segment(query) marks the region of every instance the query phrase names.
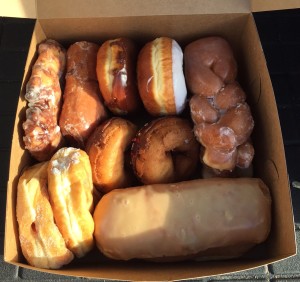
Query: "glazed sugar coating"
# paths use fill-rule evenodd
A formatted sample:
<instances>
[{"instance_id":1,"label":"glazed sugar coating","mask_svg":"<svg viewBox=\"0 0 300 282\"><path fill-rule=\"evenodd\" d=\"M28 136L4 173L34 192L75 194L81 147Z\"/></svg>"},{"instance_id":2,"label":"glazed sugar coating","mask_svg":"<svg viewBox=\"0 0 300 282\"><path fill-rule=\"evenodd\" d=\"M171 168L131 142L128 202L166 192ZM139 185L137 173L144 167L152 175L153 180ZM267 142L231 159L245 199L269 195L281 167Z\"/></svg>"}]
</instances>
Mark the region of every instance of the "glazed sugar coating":
<instances>
[{"instance_id":1,"label":"glazed sugar coating","mask_svg":"<svg viewBox=\"0 0 300 282\"><path fill-rule=\"evenodd\" d=\"M136 78L136 70L135 68L137 60L137 48L135 42L128 38L119 38L105 41L101 46L97 54L97 63L96 70L100 89L106 104L110 111L117 115L124 115L133 113L138 111L141 106L141 101L138 92Z\"/></svg>"},{"instance_id":2,"label":"glazed sugar coating","mask_svg":"<svg viewBox=\"0 0 300 282\"><path fill-rule=\"evenodd\" d=\"M249 139L254 127L254 122L249 105L246 102L246 94L236 80L237 72L237 64L230 46L227 41L220 37L208 37L191 42L185 49L184 57L185 59L185 69L187 85L193 95L189 103L190 107L191 117L194 123L194 133L197 139L204 148L203 152L200 157L203 163L216 171L221 171L215 175L223 175L222 171L226 170L231 171L238 167L242 169L248 168L251 164L254 154L254 149Z\"/></svg>"},{"instance_id":3,"label":"glazed sugar coating","mask_svg":"<svg viewBox=\"0 0 300 282\"><path fill-rule=\"evenodd\" d=\"M193 42L186 46L184 53L185 69L185 74L188 87L193 94L201 95L207 97L211 97L218 93L225 85L234 81L235 81L237 73L237 65L230 46L227 41L220 37L208 37L206 38L200 39Z\"/></svg>"},{"instance_id":4,"label":"glazed sugar coating","mask_svg":"<svg viewBox=\"0 0 300 282\"><path fill-rule=\"evenodd\" d=\"M107 118L107 113L103 103L98 84L96 73L96 64L97 52L99 48L97 44L85 41L80 41L71 45L67 51L67 64L66 85L64 93L64 100L59 122L63 136L73 145L77 147L83 148L87 139L99 123Z\"/></svg>"},{"instance_id":5,"label":"glazed sugar coating","mask_svg":"<svg viewBox=\"0 0 300 282\"><path fill-rule=\"evenodd\" d=\"M106 193L117 188L126 188L133 184L134 177L129 165L127 166L129 162L129 154L127 155L132 141L137 131L136 126L131 122L125 119L118 117L114 117L100 124L91 135L87 142L86 151L88 153L91 164L93 181L99 191Z\"/></svg>"},{"instance_id":6,"label":"glazed sugar coating","mask_svg":"<svg viewBox=\"0 0 300 282\"><path fill-rule=\"evenodd\" d=\"M162 118L158 118L147 124L139 131L133 142L131 153L131 160L135 173L142 183L147 184L164 183L168 183L186 180L192 175L195 170L198 163L199 144L198 143L193 135L192 126L189 121L178 117L166 117Z\"/></svg>"},{"instance_id":7,"label":"glazed sugar coating","mask_svg":"<svg viewBox=\"0 0 300 282\"><path fill-rule=\"evenodd\" d=\"M62 137L58 123L59 108L61 103L61 90L59 81L64 71L66 62L66 54L64 49L60 44L53 40L49 39L41 43L38 48L38 57L33 67L31 76L26 86L26 91L25 98L28 102L28 107L26 111L26 120L23 124L25 149L29 150L33 157L40 161L49 160L53 153L62 144Z\"/></svg>"}]
</instances>

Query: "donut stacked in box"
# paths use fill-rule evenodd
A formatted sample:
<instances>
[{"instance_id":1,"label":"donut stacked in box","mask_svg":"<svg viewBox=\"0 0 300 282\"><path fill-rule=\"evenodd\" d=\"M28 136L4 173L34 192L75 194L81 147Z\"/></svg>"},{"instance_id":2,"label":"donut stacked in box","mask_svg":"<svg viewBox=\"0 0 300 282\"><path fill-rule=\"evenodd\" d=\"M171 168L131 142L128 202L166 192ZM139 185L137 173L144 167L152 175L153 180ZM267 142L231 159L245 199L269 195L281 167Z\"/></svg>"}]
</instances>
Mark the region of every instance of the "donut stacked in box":
<instances>
[{"instance_id":1,"label":"donut stacked in box","mask_svg":"<svg viewBox=\"0 0 300 282\"><path fill-rule=\"evenodd\" d=\"M39 268L60 268L77 258L85 256L96 246L108 258L126 260L135 258L167 261L204 258L228 258L240 256L252 247L266 240L270 230L270 208L271 202L269 190L261 180L240 173L241 169L251 168L254 150L250 137L254 124L250 109L246 101L246 95L237 81L237 66L230 44L222 37L202 38L188 44L184 50L173 38L159 37L139 48L135 42L128 38L111 39L100 44L84 41L75 42L66 49L56 41L48 39L39 44L37 60L33 66L25 97L28 102L24 124L24 147L37 163L24 170L19 180L17 196L17 217L20 243L23 254L28 263Z\"/></svg>"}]
</instances>

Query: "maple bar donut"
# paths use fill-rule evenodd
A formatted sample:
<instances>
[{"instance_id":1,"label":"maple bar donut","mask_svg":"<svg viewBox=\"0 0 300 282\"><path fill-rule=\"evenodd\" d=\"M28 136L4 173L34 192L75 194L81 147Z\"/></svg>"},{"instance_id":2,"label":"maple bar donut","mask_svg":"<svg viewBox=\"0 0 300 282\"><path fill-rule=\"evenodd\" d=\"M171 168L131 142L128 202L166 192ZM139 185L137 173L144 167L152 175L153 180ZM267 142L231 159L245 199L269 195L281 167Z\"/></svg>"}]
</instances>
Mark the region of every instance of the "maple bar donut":
<instances>
[{"instance_id":1,"label":"maple bar donut","mask_svg":"<svg viewBox=\"0 0 300 282\"><path fill-rule=\"evenodd\" d=\"M194 136L192 127L189 121L178 117L162 117L164 118L159 118L145 125L138 133L134 140L131 151L131 160L135 173L142 183L146 184L165 183L176 182L188 179L195 171L198 162L199 146Z\"/></svg>"},{"instance_id":2,"label":"maple bar donut","mask_svg":"<svg viewBox=\"0 0 300 282\"><path fill-rule=\"evenodd\" d=\"M114 117L99 125L90 137L87 143L86 150L89 156L92 168L93 182L100 191L106 193L116 188L124 188L130 186L134 180L134 176L129 163L130 159L130 147L133 139L136 134L137 130L136 126L129 121L122 118Z\"/></svg>"},{"instance_id":3,"label":"maple bar donut","mask_svg":"<svg viewBox=\"0 0 300 282\"><path fill-rule=\"evenodd\" d=\"M28 102L28 107L26 110L26 119L23 124L25 149L27 149L33 157L39 161L49 160L53 154L62 144L62 137L58 123L59 114L61 102L61 94L60 79L63 74L65 69L66 59L65 49L56 41L49 39L39 44L38 49L38 57L33 66L31 75L26 87L26 91L25 98Z\"/></svg>"},{"instance_id":4,"label":"maple bar donut","mask_svg":"<svg viewBox=\"0 0 300 282\"><path fill-rule=\"evenodd\" d=\"M156 184L115 190L103 196L96 206L94 214L95 228L95 238L96 244L100 251L108 257L116 260L145 259L159 261L168 261L192 259L201 260L227 259L240 256L256 245L265 241L270 233L271 223L271 197L268 187L259 179L255 178L219 179L201 179L173 184Z\"/></svg>"},{"instance_id":5,"label":"maple bar donut","mask_svg":"<svg viewBox=\"0 0 300 282\"><path fill-rule=\"evenodd\" d=\"M48 190L55 220L56 223L65 241L68 248L78 257L82 257L93 248L94 244L93 236L94 228L94 224L91 212L93 212L93 188L91 168L88 156L83 150L70 147L64 147L57 151L53 156L49 162L48 171Z\"/></svg>"},{"instance_id":6,"label":"maple bar donut","mask_svg":"<svg viewBox=\"0 0 300 282\"><path fill-rule=\"evenodd\" d=\"M122 115L134 113L141 107L141 101L138 92L136 80L136 72L137 50L134 42L127 38L119 38L112 40L108 40L103 43L99 49L97 56L97 75L101 92L105 101L106 106L110 109L110 111L117 115Z\"/></svg>"},{"instance_id":7,"label":"maple bar donut","mask_svg":"<svg viewBox=\"0 0 300 282\"><path fill-rule=\"evenodd\" d=\"M30 265L41 268L52 269L57 269L67 264L72 261L74 257L72 253L66 246L64 239L54 221L53 212L49 201L49 197L47 189L48 180L48 176L47 172L48 162L43 162L28 168L22 173L18 183L16 213L19 230L19 237L22 253Z\"/></svg>"},{"instance_id":8,"label":"maple bar donut","mask_svg":"<svg viewBox=\"0 0 300 282\"><path fill-rule=\"evenodd\" d=\"M153 116L172 115L180 114L185 109L187 92L183 70L183 54L180 46L175 40L165 37L160 37L148 43L143 47L138 56L137 68L138 86L139 92L146 110Z\"/></svg>"},{"instance_id":9,"label":"maple bar donut","mask_svg":"<svg viewBox=\"0 0 300 282\"><path fill-rule=\"evenodd\" d=\"M251 164L254 154L253 146L248 144L249 139L254 127L254 121L249 107L246 101L246 94L236 80L237 72L237 64L230 46L226 40L220 37L207 37L195 41L186 46L184 53L186 81L189 89L194 94L189 103L191 116L194 123L194 132L197 139L204 148L200 156L201 161L215 172L216 176L225 175L234 175L233 170L237 168L242 169L247 169Z\"/></svg>"},{"instance_id":10,"label":"maple bar donut","mask_svg":"<svg viewBox=\"0 0 300 282\"><path fill-rule=\"evenodd\" d=\"M59 122L62 133L70 143L70 145L83 148L86 140L99 123L107 118L107 113L102 101L102 98L99 89L96 73L96 68L97 52L99 48L98 44L84 41L73 43L67 50L67 63L66 84L63 99L64 100Z\"/></svg>"}]
</instances>

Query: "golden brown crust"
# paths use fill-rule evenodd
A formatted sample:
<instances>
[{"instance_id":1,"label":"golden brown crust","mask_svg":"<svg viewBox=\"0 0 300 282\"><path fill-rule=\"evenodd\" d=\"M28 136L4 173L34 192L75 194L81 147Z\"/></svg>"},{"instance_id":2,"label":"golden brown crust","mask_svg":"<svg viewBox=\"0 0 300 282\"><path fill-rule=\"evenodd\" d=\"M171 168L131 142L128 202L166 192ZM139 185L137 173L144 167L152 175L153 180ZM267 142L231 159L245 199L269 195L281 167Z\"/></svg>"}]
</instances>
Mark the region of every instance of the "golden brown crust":
<instances>
[{"instance_id":1,"label":"golden brown crust","mask_svg":"<svg viewBox=\"0 0 300 282\"><path fill-rule=\"evenodd\" d=\"M201 161L206 165L219 172L217 174L223 174L222 171L228 171L225 175L234 175L231 172L239 166L243 168L248 168L251 164L254 153L254 150L250 152L250 147L243 147L239 150L236 148L248 141L254 127L254 123L249 106L245 101L246 96L243 90L235 79L237 75L237 65L231 48L228 42L224 39L220 37L207 37L195 41L187 45L184 52L186 81L189 88L194 95L190 101L191 116L194 123L194 132L197 139L204 148L200 157Z\"/></svg>"},{"instance_id":2,"label":"golden brown crust","mask_svg":"<svg viewBox=\"0 0 300 282\"><path fill-rule=\"evenodd\" d=\"M67 52L67 64L66 85L64 93L64 101L60 118L59 123L62 133L72 145L83 148L88 137L100 122L107 118L107 113L102 102L102 98L100 93L96 75L96 58L99 45L89 42L83 41L81 42L77 42L70 46Z\"/></svg>"},{"instance_id":3,"label":"golden brown crust","mask_svg":"<svg viewBox=\"0 0 300 282\"><path fill-rule=\"evenodd\" d=\"M165 183L176 182L188 179L195 171L198 161L199 146L193 134L191 124L187 120L176 117L163 117L155 120L144 126L138 133L133 143L131 153L131 160L136 175L144 184Z\"/></svg>"},{"instance_id":4,"label":"golden brown crust","mask_svg":"<svg viewBox=\"0 0 300 282\"><path fill-rule=\"evenodd\" d=\"M22 252L29 264L36 267L55 269L59 268L73 260L73 255L67 248L64 240L54 221L52 209L49 201L49 197L47 189L48 178L47 173L48 162L44 162L31 167L24 171L19 180L18 186L16 211L19 230L19 236Z\"/></svg>"},{"instance_id":5,"label":"golden brown crust","mask_svg":"<svg viewBox=\"0 0 300 282\"><path fill-rule=\"evenodd\" d=\"M127 165L127 151L136 133L137 129L133 123L121 118L114 117L103 123L96 129L87 142L86 150L89 156L91 164L94 183L100 191L106 193L116 188L124 188L133 184L133 176L131 171Z\"/></svg>"},{"instance_id":6,"label":"golden brown crust","mask_svg":"<svg viewBox=\"0 0 300 282\"><path fill-rule=\"evenodd\" d=\"M271 197L268 187L258 178L242 178L234 179L215 178L213 179L200 179L170 184L156 184L115 190L103 196L96 207L94 214L95 228L95 238L96 244L103 254L113 259L122 260L128 260L136 258L169 261L191 259L207 260L231 258L240 256L252 247L265 241L270 233L271 221Z\"/></svg>"},{"instance_id":7,"label":"golden brown crust","mask_svg":"<svg viewBox=\"0 0 300 282\"><path fill-rule=\"evenodd\" d=\"M97 67L96 67L99 86L107 107L115 114L122 115L136 112L140 108L141 104L136 82L136 70L137 50L134 42L127 38L118 38L113 40L109 40L103 43L99 49L97 56Z\"/></svg>"},{"instance_id":8,"label":"golden brown crust","mask_svg":"<svg viewBox=\"0 0 300 282\"><path fill-rule=\"evenodd\" d=\"M49 160L52 155L62 144L62 137L58 123L58 115L60 110L61 98L60 78L64 72L65 66L66 56L64 48L54 40L48 39L40 44L38 47L38 58L33 66L31 76L26 86L26 91L25 98L28 102L28 107L26 111L26 120L23 124L25 149L29 150L29 151L33 157L40 161Z\"/></svg>"},{"instance_id":9,"label":"golden brown crust","mask_svg":"<svg viewBox=\"0 0 300 282\"><path fill-rule=\"evenodd\" d=\"M211 97L218 93L225 85L232 82L236 79L237 71L237 65L231 48L227 41L220 37L215 37L213 36L204 38L194 41L186 46L184 51L185 71L186 82L188 87L193 94L201 95L207 97Z\"/></svg>"},{"instance_id":10,"label":"golden brown crust","mask_svg":"<svg viewBox=\"0 0 300 282\"><path fill-rule=\"evenodd\" d=\"M93 236L94 228L94 224L91 212L93 212L93 187L91 169L88 155L82 150L69 147L70 148L62 148L55 153L51 159L48 166L49 194L55 220L57 225L65 240L67 247L78 257L82 257L93 248L94 244Z\"/></svg>"},{"instance_id":11,"label":"golden brown crust","mask_svg":"<svg viewBox=\"0 0 300 282\"><path fill-rule=\"evenodd\" d=\"M172 39L164 37L162 37L146 44L139 53L137 65L138 88L144 105L148 112L154 116L158 116L167 114L171 115L176 113L176 109L173 85L172 62Z\"/></svg>"}]
</instances>

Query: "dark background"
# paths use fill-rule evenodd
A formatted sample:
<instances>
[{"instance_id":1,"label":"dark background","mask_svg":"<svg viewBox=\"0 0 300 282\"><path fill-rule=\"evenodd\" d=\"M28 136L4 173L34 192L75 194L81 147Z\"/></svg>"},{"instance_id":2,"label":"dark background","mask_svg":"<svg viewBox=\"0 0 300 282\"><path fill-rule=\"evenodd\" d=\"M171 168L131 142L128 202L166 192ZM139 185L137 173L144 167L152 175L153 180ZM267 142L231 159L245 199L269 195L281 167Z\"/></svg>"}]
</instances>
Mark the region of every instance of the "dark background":
<instances>
[{"instance_id":1,"label":"dark background","mask_svg":"<svg viewBox=\"0 0 300 282\"><path fill-rule=\"evenodd\" d=\"M284 142L289 176L291 184L291 191L295 221L295 225L298 249L300 245L300 86L300 9L291 10L256 13L254 15L270 74L276 98ZM52 275L16 267L3 262L3 255L5 216L6 194L10 153L10 149L14 118L29 45L34 25L34 20L0 17L0 141L0 251L0 280L11 281L20 280L35 281L57 281L58 279L79 281L80 279ZM220 276L203 279L202 281L300 281L300 254L283 261L252 270L229 275Z\"/></svg>"}]
</instances>

